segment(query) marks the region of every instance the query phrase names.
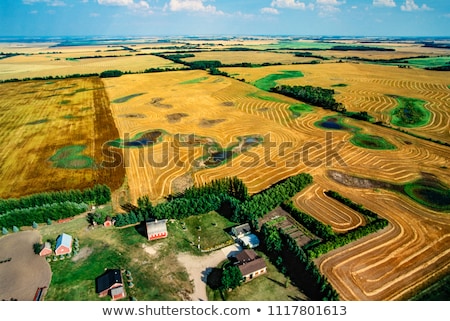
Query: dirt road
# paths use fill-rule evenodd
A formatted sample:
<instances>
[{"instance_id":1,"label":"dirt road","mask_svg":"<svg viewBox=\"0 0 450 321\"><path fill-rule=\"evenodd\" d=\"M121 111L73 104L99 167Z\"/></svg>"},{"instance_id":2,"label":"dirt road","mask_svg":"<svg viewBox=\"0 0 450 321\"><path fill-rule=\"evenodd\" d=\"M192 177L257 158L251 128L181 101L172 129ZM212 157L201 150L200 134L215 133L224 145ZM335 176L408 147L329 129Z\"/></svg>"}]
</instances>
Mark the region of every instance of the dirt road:
<instances>
[{"instance_id":1,"label":"dirt road","mask_svg":"<svg viewBox=\"0 0 450 321\"><path fill-rule=\"evenodd\" d=\"M194 291L191 296L191 301L207 301L206 288L206 280L208 275L212 268L216 267L221 262L231 255L234 255L242 250L240 246L236 244L234 244L227 247L210 253L210 254L200 257L185 253L181 253L178 255L178 259L186 268L189 274L190 278L194 283Z\"/></svg>"}]
</instances>

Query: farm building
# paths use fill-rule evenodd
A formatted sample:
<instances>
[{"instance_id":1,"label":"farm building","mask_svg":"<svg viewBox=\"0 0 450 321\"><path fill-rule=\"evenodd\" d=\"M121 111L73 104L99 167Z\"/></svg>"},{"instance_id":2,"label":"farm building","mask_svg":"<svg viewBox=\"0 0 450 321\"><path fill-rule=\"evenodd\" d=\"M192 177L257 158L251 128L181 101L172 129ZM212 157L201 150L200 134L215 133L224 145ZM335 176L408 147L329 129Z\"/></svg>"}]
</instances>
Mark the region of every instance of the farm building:
<instances>
[{"instance_id":1,"label":"farm building","mask_svg":"<svg viewBox=\"0 0 450 321\"><path fill-rule=\"evenodd\" d=\"M267 267L265 262L263 258L259 257L255 251L250 249L245 249L237 254L235 257L236 259L236 264L239 268L243 276L244 282L247 282L258 276L259 276L267 272Z\"/></svg>"},{"instance_id":2,"label":"farm building","mask_svg":"<svg viewBox=\"0 0 450 321\"><path fill-rule=\"evenodd\" d=\"M167 219L162 219L164 220L158 220L150 221L146 223L146 227L148 240L155 240L167 237L168 233L167 232L167 227L166 225Z\"/></svg>"},{"instance_id":3,"label":"farm building","mask_svg":"<svg viewBox=\"0 0 450 321\"><path fill-rule=\"evenodd\" d=\"M61 233L63 234L59 235L56 241L55 254L56 255L62 255L64 254L71 253L72 249L72 247L73 239L71 235L65 233Z\"/></svg>"},{"instance_id":4,"label":"farm building","mask_svg":"<svg viewBox=\"0 0 450 321\"><path fill-rule=\"evenodd\" d=\"M259 246L259 241L258 237L254 234L250 233L239 238L238 240L242 247L247 248L254 248L258 246Z\"/></svg>"},{"instance_id":5,"label":"farm building","mask_svg":"<svg viewBox=\"0 0 450 321\"><path fill-rule=\"evenodd\" d=\"M104 227L108 227L113 226L115 222L112 218L111 216L107 216L105 219L104 224L103 222Z\"/></svg>"},{"instance_id":6,"label":"farm building","mask_svg":"<svg viewBox=\"0 0 450 321\"><path fill-rule=\"evenodd\" d=\"M250 233L251 233L251 228L249 224L250 223L245 223L238 226L232 227L231 231L234 236L238 238L239 238Z\"/></svg>"},{"instance_id":7,"label":"farm building","mask_svg":"<svg viewBox=\"0 0 450 321\"><path fill-rule=\"evenodd\" d=\"M112 300L116 300L126 297L125 290L123 284L121 271L118 269L107 269L105 273L100 276L96 278L96 293L98 293L99 297L104 297L110 295Z\"/></svg>"},{"instance_id":8,"label":"farm building","mask_svg":"<svg viewBox=\"0 0 450 321\"><path fill-rule=\"evenodd\" d=\"M246 223L241 225L233 227L231 231L234 236L236 237L238 242L245 248L253 248L259 246L259 240L257 236L255 234L251 233L251 229L250 224Z\"/></svg>"},{"instance_id":9,"label":"farm building","mask_svg":"<svg viewBox=\"0 0 450 321\"><path fill-rule=\"evenodd\" d=\"M45 242L42 246L40 251L39 254L41 256L46 256L51 255L53 251L52 252L52 247L50 242Z\"/></svg>"}]
</instances>

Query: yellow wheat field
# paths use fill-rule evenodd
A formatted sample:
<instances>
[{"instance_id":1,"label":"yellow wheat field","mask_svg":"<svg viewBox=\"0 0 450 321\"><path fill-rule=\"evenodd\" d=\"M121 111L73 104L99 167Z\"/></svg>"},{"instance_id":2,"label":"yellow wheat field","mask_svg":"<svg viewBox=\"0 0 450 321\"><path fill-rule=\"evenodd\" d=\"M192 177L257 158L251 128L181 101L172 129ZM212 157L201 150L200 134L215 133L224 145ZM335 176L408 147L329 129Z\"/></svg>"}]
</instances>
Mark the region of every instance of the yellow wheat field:
<instances>
[{"instance_id":1,"label":"yellow wheat field","mask_svg":"<svg viewBox=\"0 0 450 321\"><path fill-rule=\"evenodd\" d=\"M228 78L210 75L202 71L180 71L160 74L130 75L104 80L111 103L112 115L122 138L157 129L166 131L162 141L149 148L124 148L124 162L132 201L143 195L149 195L152 200L157 201L172 192L180 182L201 183L227 176L237 176L243 180L251 193L255 193L286 177L303 172L312 173L315 182L293 198L295 205L332 227L336 232L341 233L364 224L364 219L357 213L326 197L324 191L333 189L388 219L390 223L387 228L319 258L317 264L344 300L396 300L406 298L423 285L432 282L449 270L450 254L448 247L450 231L450 219L449 215L430 210L403 196L384 190L353 188L342 185L328 177L327 171L331 169L393 183L406 183L420 178L422 172L432 174L445 184L450 185L447 147L364 122L348 119L348 125L360 128L363 133L381 136L396 146L396 150L372 150L358 147L350 143L351 133L344 131L326 131L314 126L315 122L334 113L318 108L294 118L288 108L297 101L277 95L261 91L251 85ZM412 82L391 80L396 75L389 74L382 80L383 71L373 73L370 66L330 64L326 66L283 66L285 70L301 70L306 77L287 80L283 82L326 86L341 82L349 83L348 89L364 82L369 83L367 93L381 93L389 88L390 93L422 98L411 86ZM205 169L195 168L193 161L202 155L202 147L176 149L175 134L193 134L211 139L226 147L236 141L238 136L258 134L265 137L265 142L220 167ZM253 81L281 69L275 66L255 69L226 68L227 72L239 70L246 80ZM413 69L417 74L416 83L440 90L443 79L438 76L434 79ZM445 123L440 122L435 132L439 138L446 133ZM343 68L340 74L333 74L333 68ZM346 94L343 89L338 97L343 100ZM132 97L123 102L115 100L125 97ZM334 150L340 157L329 157Z\"/></svg>"}]
</instances>

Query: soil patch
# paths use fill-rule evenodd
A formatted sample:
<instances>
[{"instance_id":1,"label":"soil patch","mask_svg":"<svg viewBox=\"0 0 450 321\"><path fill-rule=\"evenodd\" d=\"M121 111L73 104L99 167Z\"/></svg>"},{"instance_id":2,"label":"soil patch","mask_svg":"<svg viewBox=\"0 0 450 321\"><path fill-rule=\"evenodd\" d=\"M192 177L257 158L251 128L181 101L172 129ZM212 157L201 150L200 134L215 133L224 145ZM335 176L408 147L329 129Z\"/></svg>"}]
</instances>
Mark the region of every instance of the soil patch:
<instances>
[{"instance_id":1,"label":"soil patch","mask_svg":"<svg viewBox=\"0 0 450 321\"><path fill-rule=\"evenodd\" d=\"M36 243L40 243L41 239L39 232L35 231L24 231L4 236L0 240L0 249L1 247L0 262L10 258L9 261L0 264L0 300L32 301L38 288L44 288L44 295L50 283L52 275L51 268L45 258L34 253L33 246Z\"/></svg>"},{"instance_id":2,"label":"soil patch","mask_svg":"<svg viewBox=\"0 0 450 321\"><path fill-rule=\"evenodd\" d=\"M208 128L213 126L217 124L225 121L227 119L202 119L199 124L200 127Z\"/></svg>"},{"instance_id":3,"label":"soil patch","mask_svg":"<svg viewBox=\"0 0 450 321\"><path fill-rule=\"evenodd\" d=\"M72 257L72 261L74 262L78 261L83 260L88 257L89 257L90 253L91 255L93 251L94 250L88 247L84 247L80 249L80 250L77 254Z\"/></svg>"},{"instance_id":4,"label":"soil patch","mask_svg":"<svg viewBox=\"0 0 450 321\"><path fill-rule=\"evenodd\" d=\"M183 118L189 116L188 114L184 113L176 113L172 114L166 115L167 120L168 118L169 123L174 123L178 122Z\"/></svg>"},{"instance_id":5,"label":"soil patch","mask_svg":"<svg viewBox=\"0 0 450 321\"><path fill-rule=\"evenodd\" d=\"M143 114L121 114L123 115L119 115L119 117L128 118L145 118L147 117Z\"/></svg>"},{"instance_id":6,"label":"soil patch","mask_svg":"<svg viewBox=\"0 0 450 321\"><path fill-rule=\"evenodd\" d=\"M163 98L157 97L153 98L149 103L149 104L155 107L167 109L169 109L173 107L172 105L168 104L161 103L162 100L163 102Z\"/></svg>"}]
</instances>

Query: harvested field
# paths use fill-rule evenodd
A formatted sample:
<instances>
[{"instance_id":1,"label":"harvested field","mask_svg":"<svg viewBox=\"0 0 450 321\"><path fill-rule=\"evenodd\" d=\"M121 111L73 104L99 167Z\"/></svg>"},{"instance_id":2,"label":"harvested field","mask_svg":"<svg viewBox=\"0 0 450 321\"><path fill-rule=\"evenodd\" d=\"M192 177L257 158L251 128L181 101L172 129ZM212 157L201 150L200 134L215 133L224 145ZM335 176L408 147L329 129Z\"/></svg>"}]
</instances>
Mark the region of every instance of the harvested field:
<instances>
[{"instance_id":1,"label":"harvested field","mask_svg":"<svg viewBox=\"0 0 450 321\"><path fill-rule=\"evenodd\" d=\"M150 68L179 68L184 66L154 55L132 55L127 52L115 53L109 53L109 55L117 55L117 57L111 57L91 58L77 59L78 57L99 55L94 51L82 51L80 52L74 52L58 54L43 54L25 55L16 56L0 60L0 80L15 78L19 79L50 76L63 76L75 74L83 74L100 73L106 70L113 70L117 69L123 71L140 72Z\"/></svg>"},{"instance_id":2,"label":"harvested field","mask_svg":"<svg viewBox=\"0 0 450 321\"><path fill-rule=\"evenodd\" d=\"M4 183L0 189L0 197L4 198L21 196L33 193L55 190L76 189L91 187L97 183L106 184L115 189L121 185L124 177L124 170L120 167L104 167L101 162L111 160L101 146L106 142L117 137L117 132L109 110L109 102L100 79L96 78L54 80L53 82L37 81L1 84L0 91L2 98L0 105L0 130L2 138L0 145L0 177Z\"/></svg>"},{"instance_id":3,"label":"harvested field","mask_svg":"<svg viewBox=\"0 0 450 321\"><path fill-rule=\"evenodd\" d=\"M350 63L326 63L318 65L302 65L290 66L288 70L300 70L305 76L301 78L289 79L282 79L278 81L279 84L298 85L309 85L330 88L337 84L344 84L348 86L334 87L337 93L336 99L344 104L348 111L366 111L377 120L390 124L390 113L397 105L397 101L393 96L409 97L425 101L424 107L431 112L431 121L426 125L415 128L408 128L407 130L418 135L448 142L450 141L450 121L447 107L450 103L450 92L448 88L448 77L446 73L416 69L399 69L398 67ZM273 66L256 69L246 68L224 68L222 69L237 78L243 78L247 81L254 82L270 74L274 74L286 69L286 66Z\"/></svg>"},{"instance_id":4,"label":"harvested field","mask_svg":"<svg viewBox=\"0 0 450 321\"><path fill-rule=\"evenodd\" d=\"M111 104L112 111L121 136L134 137L137 133L159 128L163 129L168 133L160 144L139 150L127 149L125 163L132 199L134 203L138 197L147 194L155 201L173 191L172 182L178 177L191 173L194 182L201 183L215 178L236 175L244 179L253 193L301 170L297 167L280 173L273 167L273 173L267 173L265 177L254 178L252 173L239 165L254 160L251 155L245 153L229 162L223 170L208 169L195 171L192 162L205 154L202 145L178 148L174 141L174 135L179 134L187 135L195 133L198 137L209 137L224 149L237 143L238 137L270 134L271 138L279 142L294 140L299 134L280 124L292 122L291 112L287 109L296 101L275 94L263 93L273 100L259 99L250 95L259 91L252 86L230 79L218 76L208 76L204 71L187 71L185 72L170 72L161 74L129 75L118 78L104 79L111 100L137 93L146 93L121 104ZM257 165L261 170L265 167L262 147L255 147L250 150L258 154L259 160ZM117 116L124 113L143 114L147 117L131 120ZM168 115L189 114L177 122L169 121ZM170 105L172 108L160 108L158 104ZM204 79L200 82L188 82L196 79ZM258 111L265 107L267 111Z\"/></svg>"},{"instance_id":5,"label":"harvested field","mask_svg":"<svg viewBox=\"0 0 450 321\"><path fill-rule=\"evenodd\" d=\"M217 60L224 64L237 64L245 62L253 64L276 63L286 64L301 63L308 63L318 58L308 57L310 58L299 57L295 57L293 53L284 53L264 51L207 51L203 52L196 52L195 57L182 59L183 61L190 62L202 60Z\"/></svg>"}]
</instances>

